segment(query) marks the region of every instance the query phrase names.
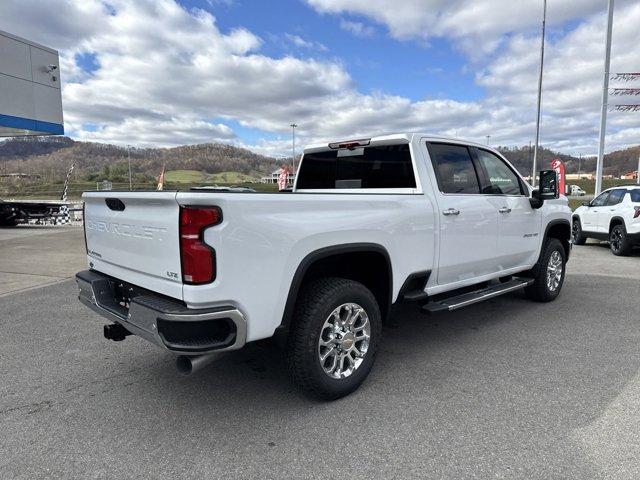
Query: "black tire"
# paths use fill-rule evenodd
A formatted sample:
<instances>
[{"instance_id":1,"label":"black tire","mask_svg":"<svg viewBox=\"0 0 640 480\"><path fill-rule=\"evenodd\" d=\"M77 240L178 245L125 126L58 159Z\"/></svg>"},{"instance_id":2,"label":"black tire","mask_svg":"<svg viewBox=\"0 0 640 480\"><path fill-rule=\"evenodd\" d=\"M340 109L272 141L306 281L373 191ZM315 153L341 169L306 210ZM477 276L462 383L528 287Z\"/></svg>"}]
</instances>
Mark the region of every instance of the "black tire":
<instances>
[{"instance_id":1,"label":"black tire","mask_svg":"<svg viewBox=\"0 0 640 480\"><path fill-rule=\"evenodd\" d=\"M17 226L17 221L13 219L0 219L0 227L13 227Z\"/></svg>"},{"instance_id":2,"label":"black tire","mask_svg":"<svg viewBox=\"0 0 640 480\"><path fill-rule=\"evenodd\" d=\"M534 282L533 284L525 288L525 293L529 299L539 302L549 302L555 300L559 294L563 285L566 267L566 254L562 244L558 239L552 238L548 238L543 246L542 253L538 262L532 271ZM552 257L555 258L554 252L558 252L561 260L561 270L558 285L554 288L550 288L547 277Z\"/></svg>"},{"instance_id":3,"label":"black tire","mask_svg":"<svg viewBox=\"0 0 640 480\"><path fill-rule=\"evenodd\" d=\"M574 218L572 224L572 231L571 233L572 243L576 245L583 245L587 242L587 238L581 228L581 223L579 218Z\"/></svg>"},{"instance_id":4,"label":"black tire","mask_svg":"<svg viewBox=\"0 0 640 480\"><path fill-rule=\"evenodd\" d=\"M368 375L373 365L382 330L382 321L379 307L375 297L365 286L355 281L339 278L323 278L309 282L303 287L295 308L292 328L286 346L285 357L293 380L307 395L324 400L334 400L345 396L356 390ZM335 309L347 303L355 303L364 309L369 320L370 334L368 347L358 367L347 378L334 378L324 371L319 356L319 342L325 323Z\"/></svg>"},{"instance_id":5,"label":"black tire","mask_svg":"<svg viewBox=\"0 0 640 480\"><path fill-rule=\"evenodd\" d=\"M616 224L610 229L609 238L610 249L615 256L627 256L631 254L632 250L632 244L629 239L624 224Z\"/></svg>"}]
</instances>

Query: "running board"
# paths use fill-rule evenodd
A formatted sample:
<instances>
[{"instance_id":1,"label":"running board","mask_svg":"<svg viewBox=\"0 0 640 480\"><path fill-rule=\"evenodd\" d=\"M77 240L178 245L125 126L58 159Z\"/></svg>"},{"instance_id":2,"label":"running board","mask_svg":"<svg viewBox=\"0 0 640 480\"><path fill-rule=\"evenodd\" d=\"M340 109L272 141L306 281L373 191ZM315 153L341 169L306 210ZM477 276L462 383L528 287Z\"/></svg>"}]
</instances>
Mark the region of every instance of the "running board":
<instances>
[{"instance_id":1,"label":"running board","mask_svg":"<svg viewBox=\"0 0 640 480\"><path fill-rule=\"evenodd\" d=\"M496 284L474 291L436 301L429 302L422 306L422 310L426 313L435 313L445 311L451 311L514 291L523 288L532 284L535 280L524 278L516 278L507 282Z\"/></svg>"}]
</instances>

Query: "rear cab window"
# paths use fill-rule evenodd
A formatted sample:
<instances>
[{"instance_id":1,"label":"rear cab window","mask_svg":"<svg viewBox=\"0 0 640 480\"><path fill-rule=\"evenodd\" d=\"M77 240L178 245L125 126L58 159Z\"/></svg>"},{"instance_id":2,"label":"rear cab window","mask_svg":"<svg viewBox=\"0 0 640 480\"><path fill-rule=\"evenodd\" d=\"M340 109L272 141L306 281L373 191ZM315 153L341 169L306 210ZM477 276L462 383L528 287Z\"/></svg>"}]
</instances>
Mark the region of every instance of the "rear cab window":
<instances>
[{"instance_id":1,"label":"rear cab window","mask_svg":"<svg viewBox=\"0 0 640 480\"><path fill-rule=\"evenodd\" d=\"M630 192L630 194L631 202L636 203L640 203L640 189L632 189Z\"/></svg>"},{"instance_id":2,"label":"rear cab window","mask_svg":"<svg viewBox=\"0 0 640 480\"><path fill-rule=\"evenodd\" d=\"M305 153L298 174L295 190L393 190L397 190L401 193L413 193L417 185L409 144L402 144L364 146L350 149L346 148L334 149Z\"/></svg>"}]
</instances>

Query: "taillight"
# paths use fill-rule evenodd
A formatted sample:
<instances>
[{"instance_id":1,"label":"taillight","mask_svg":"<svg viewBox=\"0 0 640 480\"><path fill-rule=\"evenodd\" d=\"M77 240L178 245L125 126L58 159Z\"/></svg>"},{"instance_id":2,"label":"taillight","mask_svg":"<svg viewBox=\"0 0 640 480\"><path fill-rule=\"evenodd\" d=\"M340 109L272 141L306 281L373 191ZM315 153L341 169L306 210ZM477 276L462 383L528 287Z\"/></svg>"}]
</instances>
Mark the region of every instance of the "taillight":
<instances>
[{"instance_id":1,"label":"taillight","mask_svg":"<svg viewBox=\"0 0 640 480\"><path fill-rule=\"evenodd\" d=\"M180 208L179 230L180 234L180 248L183 282L189 284L200 284L212 282L216 277L215 251L203 241L203 231L207 228L220 223L222 219L222 211L217 207L198 207L186 206Z\"/></svg>"},{"instance_id":2,"label":"taillight","mask_svg":"<svg viewBox=\"0 0 640 480\"><path fill-rule=\"evenodd\" d=\"M635 206L634 208L635 210L633 219L640 217L640 206Z\"/></svg>"}]
</instances>

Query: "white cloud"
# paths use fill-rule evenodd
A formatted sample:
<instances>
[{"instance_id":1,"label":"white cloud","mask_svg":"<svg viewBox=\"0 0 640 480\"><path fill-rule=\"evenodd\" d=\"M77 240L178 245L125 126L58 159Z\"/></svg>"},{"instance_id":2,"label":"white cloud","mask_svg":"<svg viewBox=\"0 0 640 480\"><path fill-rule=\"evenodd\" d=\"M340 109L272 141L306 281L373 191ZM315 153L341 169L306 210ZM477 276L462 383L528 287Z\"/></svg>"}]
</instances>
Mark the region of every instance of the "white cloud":
<instances>
[{"instance_id":1,"label":"white cloud","mask_svg":"<svg viewBox=\"0 0 640 480\"><path fill-rule=\"evenodd\" d=\"M494 51L503 39L505 34L517 33L531 28L538 29L542 18L542 0L395 0L391 3L387 0L306 0L308 4L321 13L358 15L385 26L392 37L402 40L412 39L427 40L434 37L438 37L451 39L469 55L476 58L485 53ZM547 19L550 26L560 25L569 20L579 19L605 8L603 0L573 0L570 1L549 2ZM633 0L619 0L616 5L632 4Z\"/></svg>"},{"instance_id":2,"label":"white cloud","mask_svg":"<svg viewBox=\"0 0 640 480\"><path fill-rule=\"evenodd\" d=\"M299 48L322 51L328 51L328 48L323 44L319 42L314 41L306 40L298 35L286 33L284 38L295 46Z\"/></svg>"},{"instance_id":3,"label":"white cloud","mask_svg":"<svg viewBox=\"0 0 640 480\"><path fill-rule=\"evenodd\" d=\"M175 146L196 143L206 143L213 142L232 143L236 141L236 137L232 129L221 123L216 124L193 118L177 117L159 120L137 117L128 117L121 122L104 124L103 128L93 131L80 129L76 137L82 140L122 144L131 144L142 147L162 145L163 146Z\"/></svg>"},{"instance_id":4,"label":"white cloud","mask_svg":"<svg viewBox=\"0 0 640 480\"><path fill-rule=\"evenodd\" d=\"M351 21L343 19L340 22L340 27L344 30L349 32L354 35L358 37L365 38L369 38L374 36L375 32L375 28L369 25L365 25L364 23L360 22Z\"/></svg>"},{"instance_id":5,"label":"white cloud","mask_svg":"<svg viewBox=\"0 0 640 480\"><path fill-rule=\"evenodd\" d=\"M244 127L264 130L280 137L255 142L250 148L265 153L289 155L290 122L298 122L300 143L320 141L395 131L423 131L484 141L485 135L492 135L492 144L514 145L526 143L533 137L539 41L537 29L539 2L512 2L522 6L515 18L513 7L495 0L491 9L487 0L398 1L392 9L383 0L307 0L322 12L359 14L385 25L396 38L427 40L432 36L447 36L463 48L480 41L501 46L481 63L471 62L468 68L476 72L476 82L486 90L485 99L469 102L441 98L416 101L382 92L367 94L358 91L341 59L323 60L290 56L274 58L261 52L262 39L241 26L227 33L220 31L212 15L202 10L186 10L172 0L112 0L109 8L100 2L89 0L51 0L45 9L38 0L0 2L0 28L61 49L63 96L67 131L77 138L137 145L170 145L219 141L242 145L242 141L224 122L233 119ZM599 13L582 19L570 32L556 32L548 43L544 84L542 144L574 153L593 153L597 134L605 16ZM622 2L617 6L612 71L636 68L640 6ZM610 114L609 149L639 142L640 114ZM561 18L578 18L584 12L595 11L594 2L585 0L577 2L551 2L549 14ZM94 53L99 67L89 75L76 63L76 53ZM299 49L317 48L317 41L291 34L281 36Z\"/></svg>"}]
</instances>

